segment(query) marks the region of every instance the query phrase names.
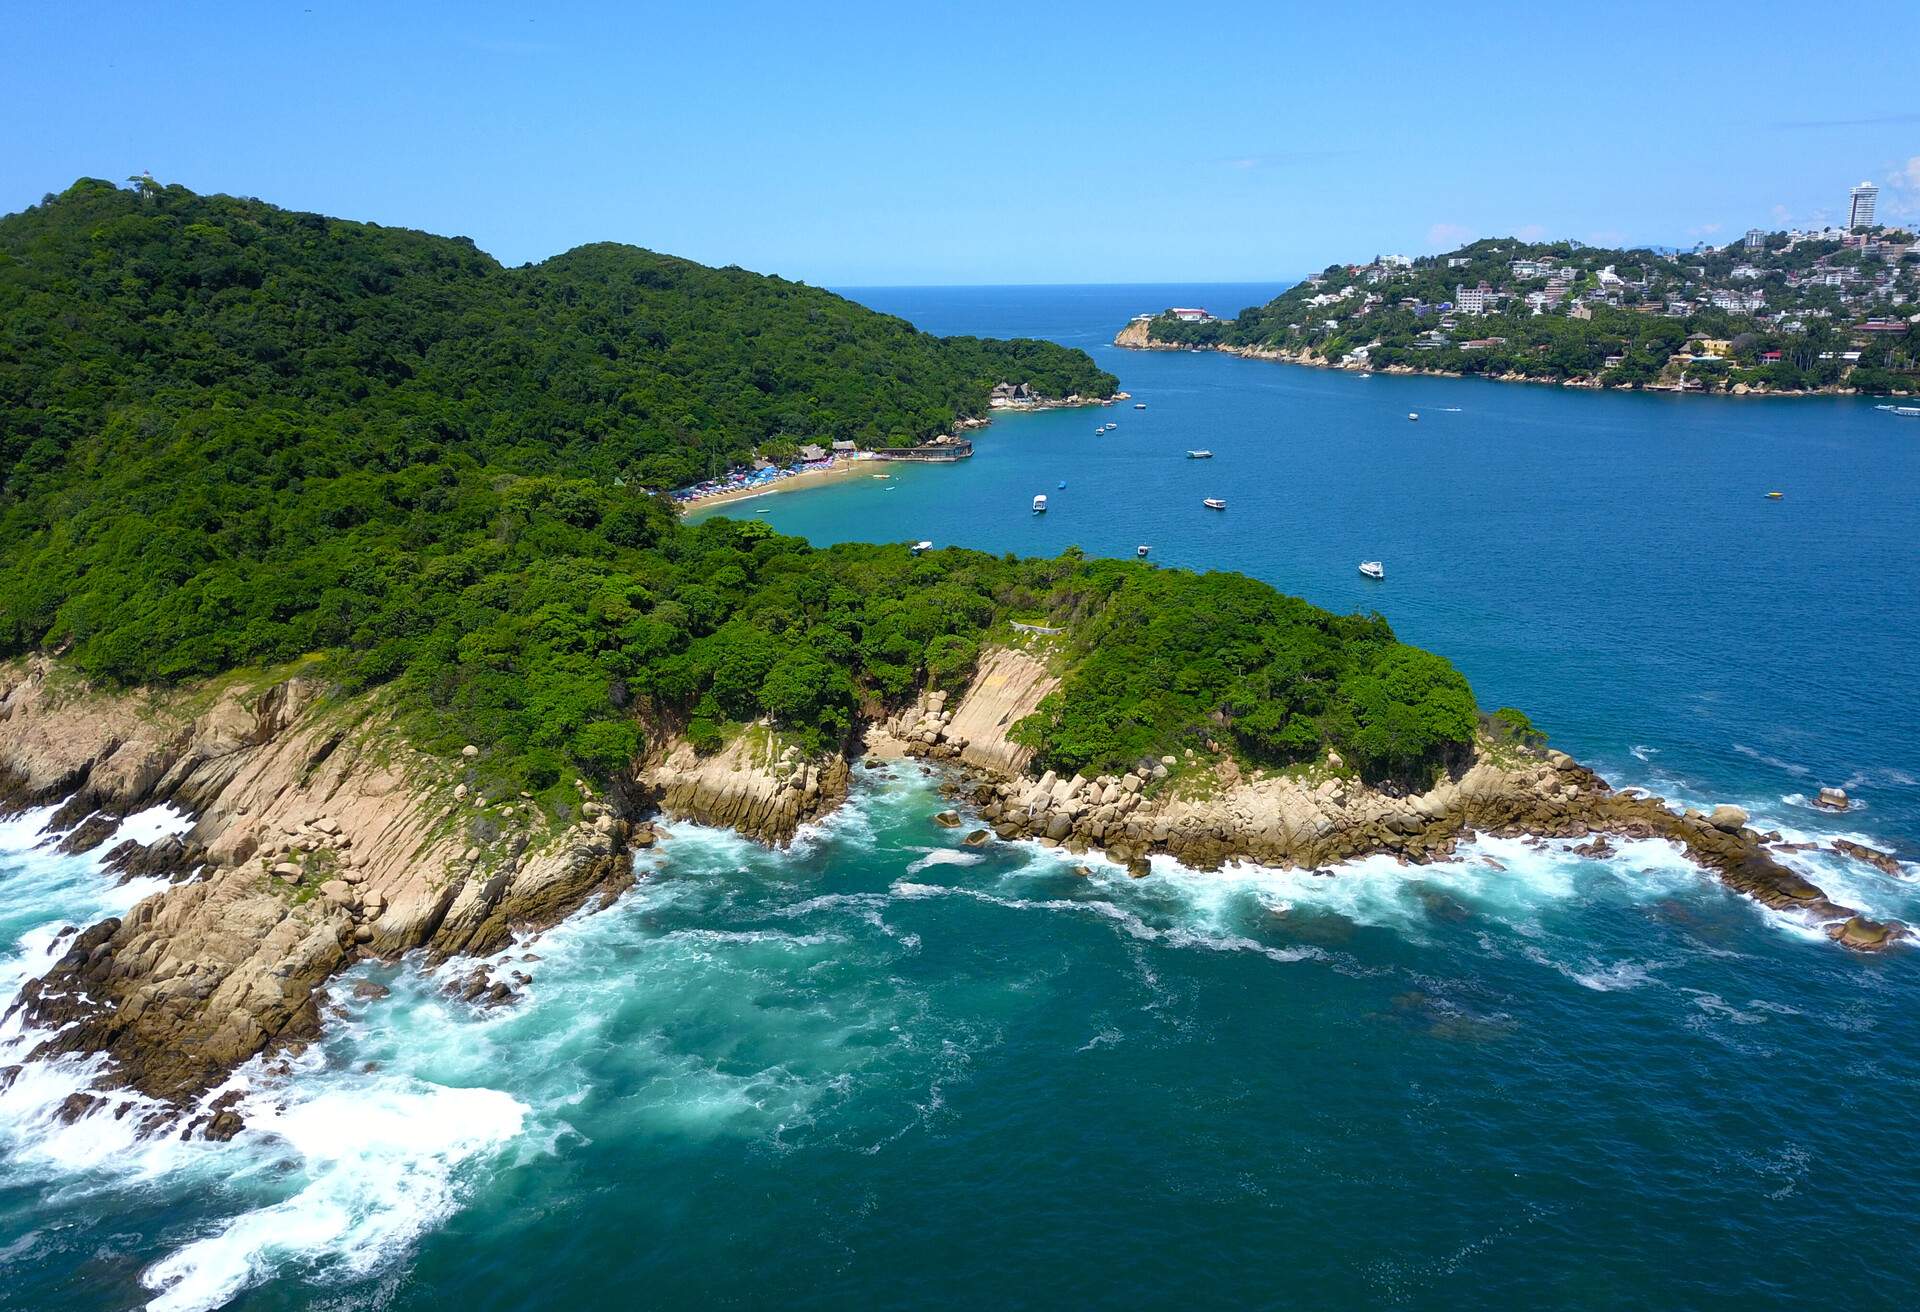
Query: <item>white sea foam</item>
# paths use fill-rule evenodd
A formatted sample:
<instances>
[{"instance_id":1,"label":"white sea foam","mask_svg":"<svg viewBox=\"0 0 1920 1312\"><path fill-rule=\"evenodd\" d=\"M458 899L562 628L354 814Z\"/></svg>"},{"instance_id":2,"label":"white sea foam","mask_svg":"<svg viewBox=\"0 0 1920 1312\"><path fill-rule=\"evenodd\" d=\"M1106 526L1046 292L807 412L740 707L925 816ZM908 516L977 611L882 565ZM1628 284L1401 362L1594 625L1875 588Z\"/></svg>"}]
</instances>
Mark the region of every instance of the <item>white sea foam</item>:
<instances>
[{"instance_id":1,"label":"white sea foam","mask_svg":"<svg viewBox=\"0 0 1920 1312\"><path fill-rule=\"evenodd\" d=\"M980 888L922 884L902 879L892 886L896 896L906 899L949 897L965 898L1013 910L1037 910L1095 916L1112 922L1120 931L1137 940L1181 948L1254 953L1284 964L1324 957L1320 950L1310 947L1279 947L1263 943L1246 935L1182 923L1164 927L1147 923L1138 913L1115 902L1097 899L1042 899L1002 896Z\"/></svg>"},{"instance_id":2,"label":"white sea foam","mask_svg":"<svg viewBox=\"0 0 1920 1312\"><path fill-rule=\"evenodd\" d=\"M1731 746L1733 751L1750 759L1799 777L1805 777L1811 774L1811 768L1802 764L1788 761L1741 743L1735 743Z\"/></svg>"},{"instance_id":3,"label":"white sea foam","mask_svg":"<svg viewBox=\"0 0 1920 1312\"><path fill-rule=\"evenodd\" d=\"M459 1204L464 1166L521 1135L529 1109L515 1098L496 1090L447 1088L408 1078L378 1078L291 1089L285 1101L263 1096L245 1103L247 1149L261 1155L281 1153L302 1183L291 1196L233 1217L215 1233L178 1249L143 1272L143 1281L154 1294L148 1312L208 1312L227 1303L247 1287L292 1266L311 1273L361 1277L406 1252L420 1235L443 1220Z\"/></svg>"},{"instance_id":4,"label":"white sea foam","mask_svg":"<svg viewBox=\"0 0 1920 1312\"><path fill-rule=\"evenodd\" d=\"M916 873L935 866L954 866L965 867L979 864L985 858L977 852L943 848L910 849L924 853L906 867L907 873Z\"/></svg>"},{"instance_id":5,"label":"white sea foam","mask_svg":"<svg viewBox=\"0 0 1920 1312\"><path fill-rule=\"evenodd\" d=\"M1536 946L1529 944L1522 947L1522 954L1534 963L1553 970L1582 987L1598 992L1611 992L1631 990L1656 982L1653 973L1662 964L1625 961L1603 964L1589 956L1581 967L1557 960Z\"/></svg>"}]
</instances>

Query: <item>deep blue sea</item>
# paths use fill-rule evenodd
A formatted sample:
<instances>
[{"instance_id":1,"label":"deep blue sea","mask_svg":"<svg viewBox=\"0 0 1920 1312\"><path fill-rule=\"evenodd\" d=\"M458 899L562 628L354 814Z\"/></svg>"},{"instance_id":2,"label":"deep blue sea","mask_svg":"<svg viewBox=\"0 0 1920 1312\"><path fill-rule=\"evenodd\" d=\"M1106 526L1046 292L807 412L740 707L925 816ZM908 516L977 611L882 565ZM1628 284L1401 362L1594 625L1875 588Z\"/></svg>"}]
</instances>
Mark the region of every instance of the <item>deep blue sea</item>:
<instances>
[{"instance_id":1,"label":"deep blue sea","mask_svg":"<svg viewBox=\"0 0 1920 1312\"><path fill-rule=\"evenodd\" d=\"M1263 869L1075 877L1063 859L1026 845L971 851L932 823L937 780L899 766L859 773L851 804L784 854L682 825L623 901L514 948L536 980L520 1008L473 1014L412 965L367 970L392 996L350 1001L291 1080L251 1072L250 1131L231 1144L134 1142L124 1122L51 1120L76 1071L31 1067L0 1098L0 1307L38 1309L1112 1307L1909 1307L1920 1259L1920 952L1860 958L1722 888L1661 843L1630 843L1611 861L1487 838L1440 867L1358 862L1331 879ZM1105 345L1131 313L1188 303L1229 314L1277 287L860 289L850 295L938 332L1041 335L1090 349L1145 405L1006 417L977 435L975 458L729 506L816 541L918 539L1029 553L1150 551L1160 565L1241 570L1336 610L1378 609L1403 637L1452 657L1488 707L1510 703L1607 776L1689 802L1736 801L1788 834L1872 841L1910 859L1901 878L1828 854L1793 858L1841 900L1920 922L1920 427L1853 400L1662 398L1467 381L1363 377L1201 354L1127 353ZM32 816L0 829L0 995L42 964L52 929L130 904L88 861L34 851ZM1820 784L1844 784L1860 807L1833 817L1806 805Z\"/></svg>"}]
</instances>

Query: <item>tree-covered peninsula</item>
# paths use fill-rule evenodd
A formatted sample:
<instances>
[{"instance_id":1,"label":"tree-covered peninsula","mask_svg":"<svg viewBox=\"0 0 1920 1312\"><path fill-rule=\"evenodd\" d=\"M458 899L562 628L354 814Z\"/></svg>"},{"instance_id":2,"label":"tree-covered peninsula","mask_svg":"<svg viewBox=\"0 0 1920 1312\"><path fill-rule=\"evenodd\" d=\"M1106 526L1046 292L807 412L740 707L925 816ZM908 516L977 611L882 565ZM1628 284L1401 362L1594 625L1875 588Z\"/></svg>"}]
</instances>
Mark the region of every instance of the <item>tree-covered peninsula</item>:
<instances>
[{"instance_id":1,"label":"tree-covered peninsula","mask_svg":"<svg viewBox=\"0 0 1920 1312\"><path fill-rule=\"evenodd\" d=\"M1063 685L1021 731L1043 766L1112 772L1187 746L1270 766L1317 759L1331 747L1374 778L1425 778L1469 746L1477 723L1467 684L1443 659L1399 644L1379 617L1338 617L1244 578L1066 556L1051 561L859 544L826 550L724 518L688 528L655 490L738 459L773 437L916 440L984 410L993 384L1020 381L1045 394L1112 392L1117 383L1080 352L1045 343L934 337L815 288L614 245L588 246L532 267L504 269L469 243L163 187L84 181L0 226L0 657L45 650L96 682L162 684L304 660L344 695L381 690L429 751L482 743L499 788L565 789L576 774L614 778L663 724L709 751L753 721L814 749L841 745L857 725L933 686L962 687L981 651L1017 617L1065 629L1048 651Z\"/></svg>"}]
</instances>

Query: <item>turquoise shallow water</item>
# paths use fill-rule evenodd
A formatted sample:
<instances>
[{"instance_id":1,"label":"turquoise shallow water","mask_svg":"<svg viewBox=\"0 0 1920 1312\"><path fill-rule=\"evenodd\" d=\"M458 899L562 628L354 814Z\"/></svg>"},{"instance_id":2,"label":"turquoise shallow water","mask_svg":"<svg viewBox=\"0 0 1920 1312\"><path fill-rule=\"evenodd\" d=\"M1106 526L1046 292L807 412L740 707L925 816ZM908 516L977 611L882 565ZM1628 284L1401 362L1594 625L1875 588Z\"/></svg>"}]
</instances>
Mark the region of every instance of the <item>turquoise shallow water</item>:
<instances>
[{"instance_id":1,"label":"turquoise shallow water","mask_svg":"<svg viewBox=\"0 0 1920 1312\"><path fill-rule=\"evenodd\" d=\"M52 1124L73 1072L33 1070L0 1097L0 1307L389 1308L1300 1305L1309 1307L1906 1305L1915 1268L1920 1030L1912 953L1862 960L1724 891L1659 844L1631 844L1611 862L1493 839L1424 871L1366 862L1329 879L1276 871L1092 873L1025 846L971 852L933 824L938 779L900 766L859 774L852 804L786 854L692 827L676 828L630 896L501 956L536 979L519 1009L477 1015L409 966L368 971L392 996L343 1001L328 1038L288 1077L251 1072L253 1131L229 1145L133 1142L122 1123ZM1146 412L1038 415L995 424L970 465L752 503L779 527L818 538L927 536L997 549L1126 551L1145 540L1163 562L1241 568L1333 607L1378 606L1405 636L1453 655L1489 703L1514 702L1615 777L1701 800L1739 800L1786 828L1916 847L1914 441L1867 406L1655 401L1473 383L1355 378L1202 356L1110 356ZM1134 309L1187 300L1233 309L1254 290L993 289L860 293L939 331L1040 332L1093 345ZM111 912L141 891L108 889L89 862L32 851L32 818L0 829L0 989L10 992L58 924ZM1834 858L1808 857L1817 879L1876 911L1920 918L1920 887ZM1799 800L1819 782L1848 782L1867 809L1828 819ZM1369 588L1353 562L1379 555L1390 577ZM1177 457L1194 444L1220 453L1204 472ZM1036 521L1024 503L1044 489L1058 508ZM1233 503L1223 517L1197 509L1216 490Z\"/></svg>"}]
</instances>

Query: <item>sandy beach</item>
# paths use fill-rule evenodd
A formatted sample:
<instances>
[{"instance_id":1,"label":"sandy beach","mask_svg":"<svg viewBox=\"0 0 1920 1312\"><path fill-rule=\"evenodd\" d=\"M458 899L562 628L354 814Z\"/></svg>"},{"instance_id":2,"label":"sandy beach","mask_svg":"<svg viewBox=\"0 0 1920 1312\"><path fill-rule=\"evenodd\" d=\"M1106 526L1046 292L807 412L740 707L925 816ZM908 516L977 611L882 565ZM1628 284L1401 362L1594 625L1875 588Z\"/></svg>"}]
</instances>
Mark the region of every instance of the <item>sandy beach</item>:
<instances>
[{"instance_id":1,"label":"sandy beach","mask_svg":"<svg viewBox=\"0 0 1920 1312\"><path fill-rule=\"evenodd\" d=\"M852 458L836 457L827 468L812 470L788 476L763 486L729 490L694 499L682 504L683 513L709 509L723 504L754 499L787 491L820 486L852 477L886 472L885 462L873 460L863 454Z\"/></svg>"}]
</instances>

